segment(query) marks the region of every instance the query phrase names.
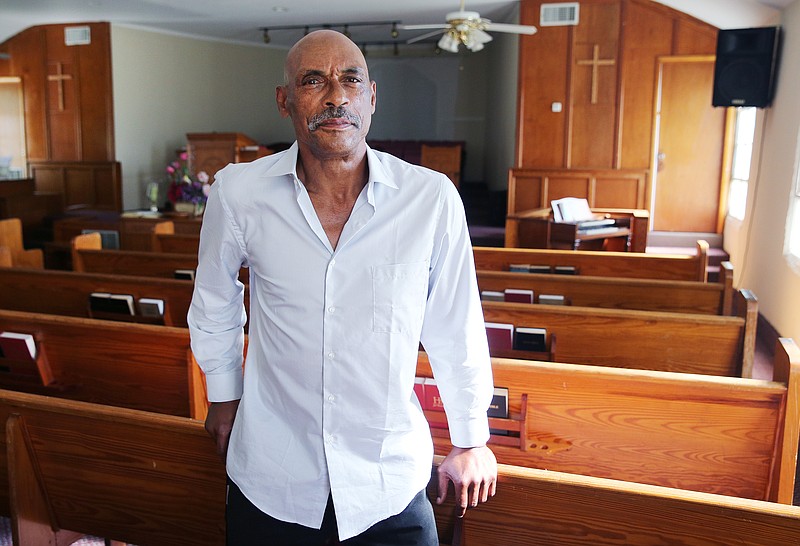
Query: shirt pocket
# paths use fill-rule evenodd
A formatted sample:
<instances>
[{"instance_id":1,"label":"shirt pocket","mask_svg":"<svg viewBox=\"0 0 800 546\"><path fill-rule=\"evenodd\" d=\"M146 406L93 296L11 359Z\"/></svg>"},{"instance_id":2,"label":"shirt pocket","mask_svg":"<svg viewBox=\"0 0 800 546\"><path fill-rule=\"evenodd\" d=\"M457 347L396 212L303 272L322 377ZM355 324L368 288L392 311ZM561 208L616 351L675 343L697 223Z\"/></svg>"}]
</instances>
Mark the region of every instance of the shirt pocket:
<instances>
[{"instance_id":1,"label":"shirt pocket","mask_svg":"<svg viewBox=\"0 0 800 546\"><path fill-rule=\"evenodd\" d=\"M407 333L420 330L427 298L428 274L428 267L426 261L407 264L397 264L372 266L373 304L373 331L377 333Z\"/></svg>"}]
</instances>

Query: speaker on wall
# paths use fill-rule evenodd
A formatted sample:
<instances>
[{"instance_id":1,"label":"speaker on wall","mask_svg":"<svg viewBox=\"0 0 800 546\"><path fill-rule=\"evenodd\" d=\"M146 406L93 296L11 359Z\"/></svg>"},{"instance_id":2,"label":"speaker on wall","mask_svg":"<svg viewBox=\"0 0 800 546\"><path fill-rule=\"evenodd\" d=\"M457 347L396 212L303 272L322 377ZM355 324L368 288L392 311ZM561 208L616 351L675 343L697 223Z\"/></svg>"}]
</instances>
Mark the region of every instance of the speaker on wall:
<instances>
[{"instance_id":1,"label":"speaker on wall","mask_svg":"<svg viewBox=\"0 0 800 546\"><path fill-rule=\"evenodd\" d=\"M775 76L777 65L779 34L779 27L761 27L755 28L722 30L718 33L712 106L749 106L762 108L769 105L773 96Z\"/></svg>"}]
</instances>

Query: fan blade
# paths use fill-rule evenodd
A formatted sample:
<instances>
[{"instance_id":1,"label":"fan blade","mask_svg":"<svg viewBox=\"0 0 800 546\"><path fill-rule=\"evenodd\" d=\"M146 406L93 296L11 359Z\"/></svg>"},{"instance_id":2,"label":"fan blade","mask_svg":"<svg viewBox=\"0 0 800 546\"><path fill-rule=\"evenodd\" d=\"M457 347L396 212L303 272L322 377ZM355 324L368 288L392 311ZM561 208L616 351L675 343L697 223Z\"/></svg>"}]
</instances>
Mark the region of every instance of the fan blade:
<instances>
[{"instance_id":1,"label":"fan blade","mask_svg":"<svg viewBox=\"0 0 800 546\"><path fill-rule=\"evenodd\" d=\"M506 24L500 23L487 23L483 28L488 31L505 32L509 33L526 34L531 35L537 32L537 28L533 26L527 25Z\"/></svg>"},{"instance_id":2,"label":"fan blade","mask_svg":"<svg viewBox=\"0 0 800 546\"><path fill-rule=\"evenodd\" d=\"M445 29L439 29L434 31L423 34L410 39L406 41L407 44L411 44L442 33Z\"/></svg>"},{"instance_id":3,"label":"fan blade","mask_svg":"<svg viewBox=\"0 0 800 546\"><path fill-rule=\"evenodd\" d=\"M439 29L446 29L449 25L445 23L439 24L430 24L408 25L398 25L398 29L405 30L416 30Z\"/></svg>"}]
</instances>

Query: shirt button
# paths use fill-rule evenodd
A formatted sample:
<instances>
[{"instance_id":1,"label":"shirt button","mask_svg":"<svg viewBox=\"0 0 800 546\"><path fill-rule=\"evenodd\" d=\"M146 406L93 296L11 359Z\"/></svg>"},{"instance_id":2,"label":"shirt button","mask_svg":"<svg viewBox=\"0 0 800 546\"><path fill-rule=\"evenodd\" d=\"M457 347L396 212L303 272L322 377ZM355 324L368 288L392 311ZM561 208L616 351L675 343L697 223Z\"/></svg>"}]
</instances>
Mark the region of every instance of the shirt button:
<instances>
[{"instance_id":1,"label":"shirt button","mask_svg":"<svg viewBox=\"0 0 800 546\"><path fill-rule=\"evenodd\" d=\"M334 313L336 311L336 307L335 306L332 306L328 307L328 312L330 313Z\"/></svg>"},{"instance_id":2,"label":"shirt button","mask_svg":"<svg viewBox=\"0 0 800 546\"><path fill-rule=\"evenodd\" d=\"M330 267L332 267L336 264L336 260L335 259L331 259L331 260L329 264Z\"/></svg>"},{"instance_id":3,"label":"shirt button","mask_svg":"<svg viewBox=\"0 0 800 546\"><path fill-rule=\"evenodd\" d=\"M329 403L334 403L336 399L335 395L331 394L332 395L329 395L327 399Z\"/></svg>"},{"instance_id":4,"label":"shirt button","mask_svg":"<svg viewBox=\"0 0 800 546\"><path fill-rule=\"evenodd\" d=\"M333 352L329 352L327 356L328 356L329 359L334 359L335 355L335 353Z\"/></svg>"}]
</instances>

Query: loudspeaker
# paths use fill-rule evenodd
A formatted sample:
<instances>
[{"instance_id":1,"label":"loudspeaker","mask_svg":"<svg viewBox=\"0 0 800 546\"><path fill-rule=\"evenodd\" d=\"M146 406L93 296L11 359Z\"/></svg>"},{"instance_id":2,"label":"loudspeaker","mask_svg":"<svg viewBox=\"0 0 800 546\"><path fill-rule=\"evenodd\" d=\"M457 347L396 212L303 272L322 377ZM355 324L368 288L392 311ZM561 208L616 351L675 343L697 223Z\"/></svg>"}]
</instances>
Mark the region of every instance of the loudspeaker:
<instances>
[{"instance_id":1,"label":"loudspeaker","mask_svg":"<svg viewBox=\"0 0 800 546\"><path fill-rule=\"evenodd\" d=\"M775 74L777 65L779 34L779 27L761 27L757 28L720 30L718 34L712 106L749 106L762 108L769 105L773 97Z\"/></svg>"}]
</instances>

